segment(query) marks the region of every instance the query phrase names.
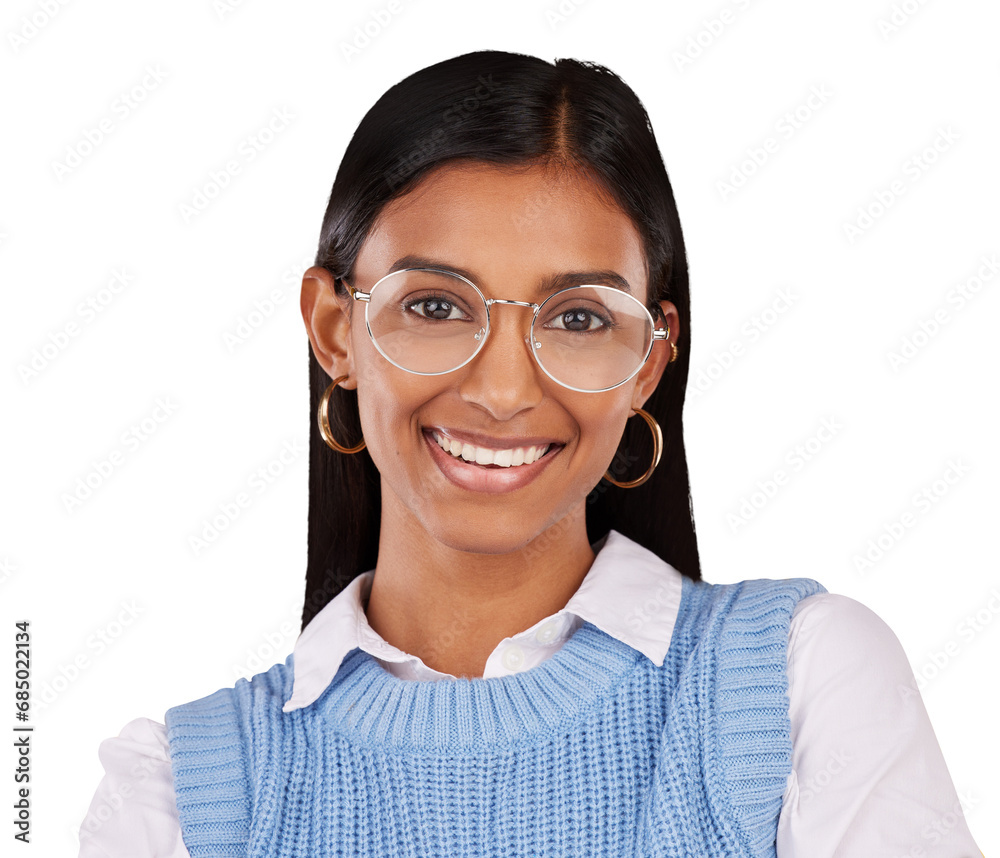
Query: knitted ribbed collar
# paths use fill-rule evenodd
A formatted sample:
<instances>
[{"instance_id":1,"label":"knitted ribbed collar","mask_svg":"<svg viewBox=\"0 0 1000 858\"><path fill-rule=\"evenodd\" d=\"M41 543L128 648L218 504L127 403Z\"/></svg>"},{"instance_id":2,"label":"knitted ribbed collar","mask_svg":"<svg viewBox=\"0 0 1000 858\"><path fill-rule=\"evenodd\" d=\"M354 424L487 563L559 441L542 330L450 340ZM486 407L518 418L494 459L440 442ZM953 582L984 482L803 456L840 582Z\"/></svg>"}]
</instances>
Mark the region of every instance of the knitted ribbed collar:
<instances>
[{"instance_id":1,"label":"knitted ribbed collar","mask_svg":"<svg viewBox=\"0 0 1000 858\"><path fill-rule=\"evenodd\" d=\"M373 751L390 749L498 753L502 749L546 740L607 704L615 691L648 661L640 653L585 621L558 652L529 670L487 678L459 678L449 681L400 679L385 669L370 655L357 649L347 655L335 680L315 702L315 714L326 729L341 734L356 746L364 746ZM682 582L682 593L693 591L695 584L690 581ZM287 715L291 719L312 710Z\"/></svg>"},{"instance_id":2,"label":"knitted ribbed collar","mask_svg":"<svg viewBox=\"0 0 1000 858\"><path fill-rule=\"evenodd\" d=\"M683 575L644 547L613 529L602 542L595 545L596 558L582 583L563 609L509 639L532 641L537 630L548 623L576 617L578 631L567 640L558 653L525 673L550 680L553 668L561 679L567 681L566 667L596 655L607 658L608 652L594 652L595 638L581 623L591 624L661 667L670 644L681 596ZM297 639L293 652L294 681L292 694L282 709L285 713L311 705L324 693L353 649L387 660L416 659L391 646L368 625L361 599L369 591L374 569L356 578L314 617ZM370 667L398 683L407 681L392 677L372 659L350 658L350 668L365 673L366 682L378 678L383 693L396 686L383 684L378 674L370 674ZM625 663L612 661L609 669L624 669ZM538 672L559 655L558 664ZM481 684L506 677L474 680ZM551 712L555 718L565 713Z\"/></svg>"}]
</instances>

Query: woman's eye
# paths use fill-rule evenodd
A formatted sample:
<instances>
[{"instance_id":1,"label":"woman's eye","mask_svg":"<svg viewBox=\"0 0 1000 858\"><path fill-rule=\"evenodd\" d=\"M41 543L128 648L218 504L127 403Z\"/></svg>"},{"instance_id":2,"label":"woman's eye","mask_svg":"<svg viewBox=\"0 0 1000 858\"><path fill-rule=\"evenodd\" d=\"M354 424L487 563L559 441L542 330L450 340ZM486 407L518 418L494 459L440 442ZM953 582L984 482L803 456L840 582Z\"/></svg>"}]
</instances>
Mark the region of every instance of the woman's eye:
<instances>
[{"instance_id":1,"label":"woman's eye","mask_svg":"<svg viewBox=\"0 0 1000 858\"><path fill-rule=\"evenodd\" d=\"M441 297L424 297L406 302L406 309L414 311L420 316L433 320L442 320L464 319L465 315L455 302Z\"/></svg>"},{"instance_id":2,"label":"woman's eye","mask_svg":"<svg viewBox=\"0 0 1000 858\"><path fill-rule=\"evenodd\" d=\"M608 320L593 311L581 308L561 312L550 325L556 328L571 331L585 332L597 330L608 325Z\"/></svg>"}]
</instances>

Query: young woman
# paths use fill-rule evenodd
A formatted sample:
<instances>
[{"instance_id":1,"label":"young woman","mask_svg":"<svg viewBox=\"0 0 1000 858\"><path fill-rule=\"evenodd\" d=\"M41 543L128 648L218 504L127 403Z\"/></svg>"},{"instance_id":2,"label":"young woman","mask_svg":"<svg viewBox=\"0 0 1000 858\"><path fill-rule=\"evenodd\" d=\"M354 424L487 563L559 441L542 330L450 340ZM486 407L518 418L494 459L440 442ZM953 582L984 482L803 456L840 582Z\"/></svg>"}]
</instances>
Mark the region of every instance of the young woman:
<instances>
[{"instance_id":1,"label":"young woman","mask_svg":"<svg viewBox=\"0 0 1000 858\"><path fill-rule=\"evenodd\" d=\"M365 116L344 155L324 219L316 262L303 276L301 307L312 350L309 556L302 632L289 659L247 681L167 711L164 724L140 718L100 749L107 772L93 803L124 794L120 813L83 822L81 856L337 855L354 856L530 855L969 856L978 853L903 651L889 628L870 610L808 578L756 579L718 586L701 581L682 431L690 336L687 264L673 194L645 110L621 79L594 64L481 51L432 65L391 88Z\"/></svg>"}]
</instances>

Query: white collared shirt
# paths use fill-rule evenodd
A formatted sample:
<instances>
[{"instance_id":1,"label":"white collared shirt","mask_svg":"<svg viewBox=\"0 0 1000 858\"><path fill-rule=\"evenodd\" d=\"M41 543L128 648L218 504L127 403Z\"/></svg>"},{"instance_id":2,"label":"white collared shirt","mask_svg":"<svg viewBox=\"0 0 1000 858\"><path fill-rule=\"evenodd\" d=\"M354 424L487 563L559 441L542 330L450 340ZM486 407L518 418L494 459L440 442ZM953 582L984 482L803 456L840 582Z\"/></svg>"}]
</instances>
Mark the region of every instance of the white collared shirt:
<instances>
[{"instance_id":1,"label":"white collared shirt","mask_svg":"<svg viewBox=\"0 0 1000 858\"><path fill-rule=\"evenodd\" d=\"M924 858L975 858L979 853L961 813L962 807L902 648L892 631L874 612L849 597L821 592L801 600L792 614L787 655L793 759L777 826L777 858L833 858L920 855ZM661 666L668 649L680 600L682 575L651 552L613 529L594 549L598 554L582 583L563 609L501 642L488 657L483 677L503 676L531 669L556 653L586 620ZM164 723L139 717L125 725L118 737L104 740L97 751L105 770L81 829L80 858L191 858L181 838ZM324 693L348 652L360 647L401 679L454 679L384 641L369 625L364 611L374 575L373 569L357 577L313 618L294 644L293 692L283 711L306 707ZM914 688L913 694L900 694L899 688Z\"/></svg>"}]
</instances>

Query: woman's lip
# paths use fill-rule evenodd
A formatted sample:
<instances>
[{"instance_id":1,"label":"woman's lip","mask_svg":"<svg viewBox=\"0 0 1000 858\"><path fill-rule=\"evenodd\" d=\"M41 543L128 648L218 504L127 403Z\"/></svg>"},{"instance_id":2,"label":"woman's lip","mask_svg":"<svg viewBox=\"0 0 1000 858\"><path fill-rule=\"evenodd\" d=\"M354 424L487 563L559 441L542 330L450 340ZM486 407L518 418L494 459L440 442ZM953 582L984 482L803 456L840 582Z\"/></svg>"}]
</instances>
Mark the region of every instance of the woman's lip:
<instances>
[{"instance_id":1,"label":"woman's lip","mask_svg":"<svg viewBox=\"0 0 1000 858\"><path fill-rule=\"evenodd\" d=\"M544 438L539 436L505 439L501 439L477 433L449 429L436 426L429 426L424 429L425 433L435 432L450 440L457 440L463 443L468 443L474 446L489 449L496 451L509 449L526 448L531 446L542 447L548 445L563 446L561 443L551 438Z\"/></svg>"},{"instance_id":2,"label":"woman's lip","mask_svg":"<svg viewBox=\"0 0 1000 858\"><path fill-rule=\"evenodd\" d=\"M547 454L530 464L510 467L487 467L468 463L445 452L434 439L430 429L422 432L431 457L447 480L456 486L467 490L490 494L499 494L514 491L527 485L540 475L562 448L554 445Z\"/></svg>"}]
</instances>

